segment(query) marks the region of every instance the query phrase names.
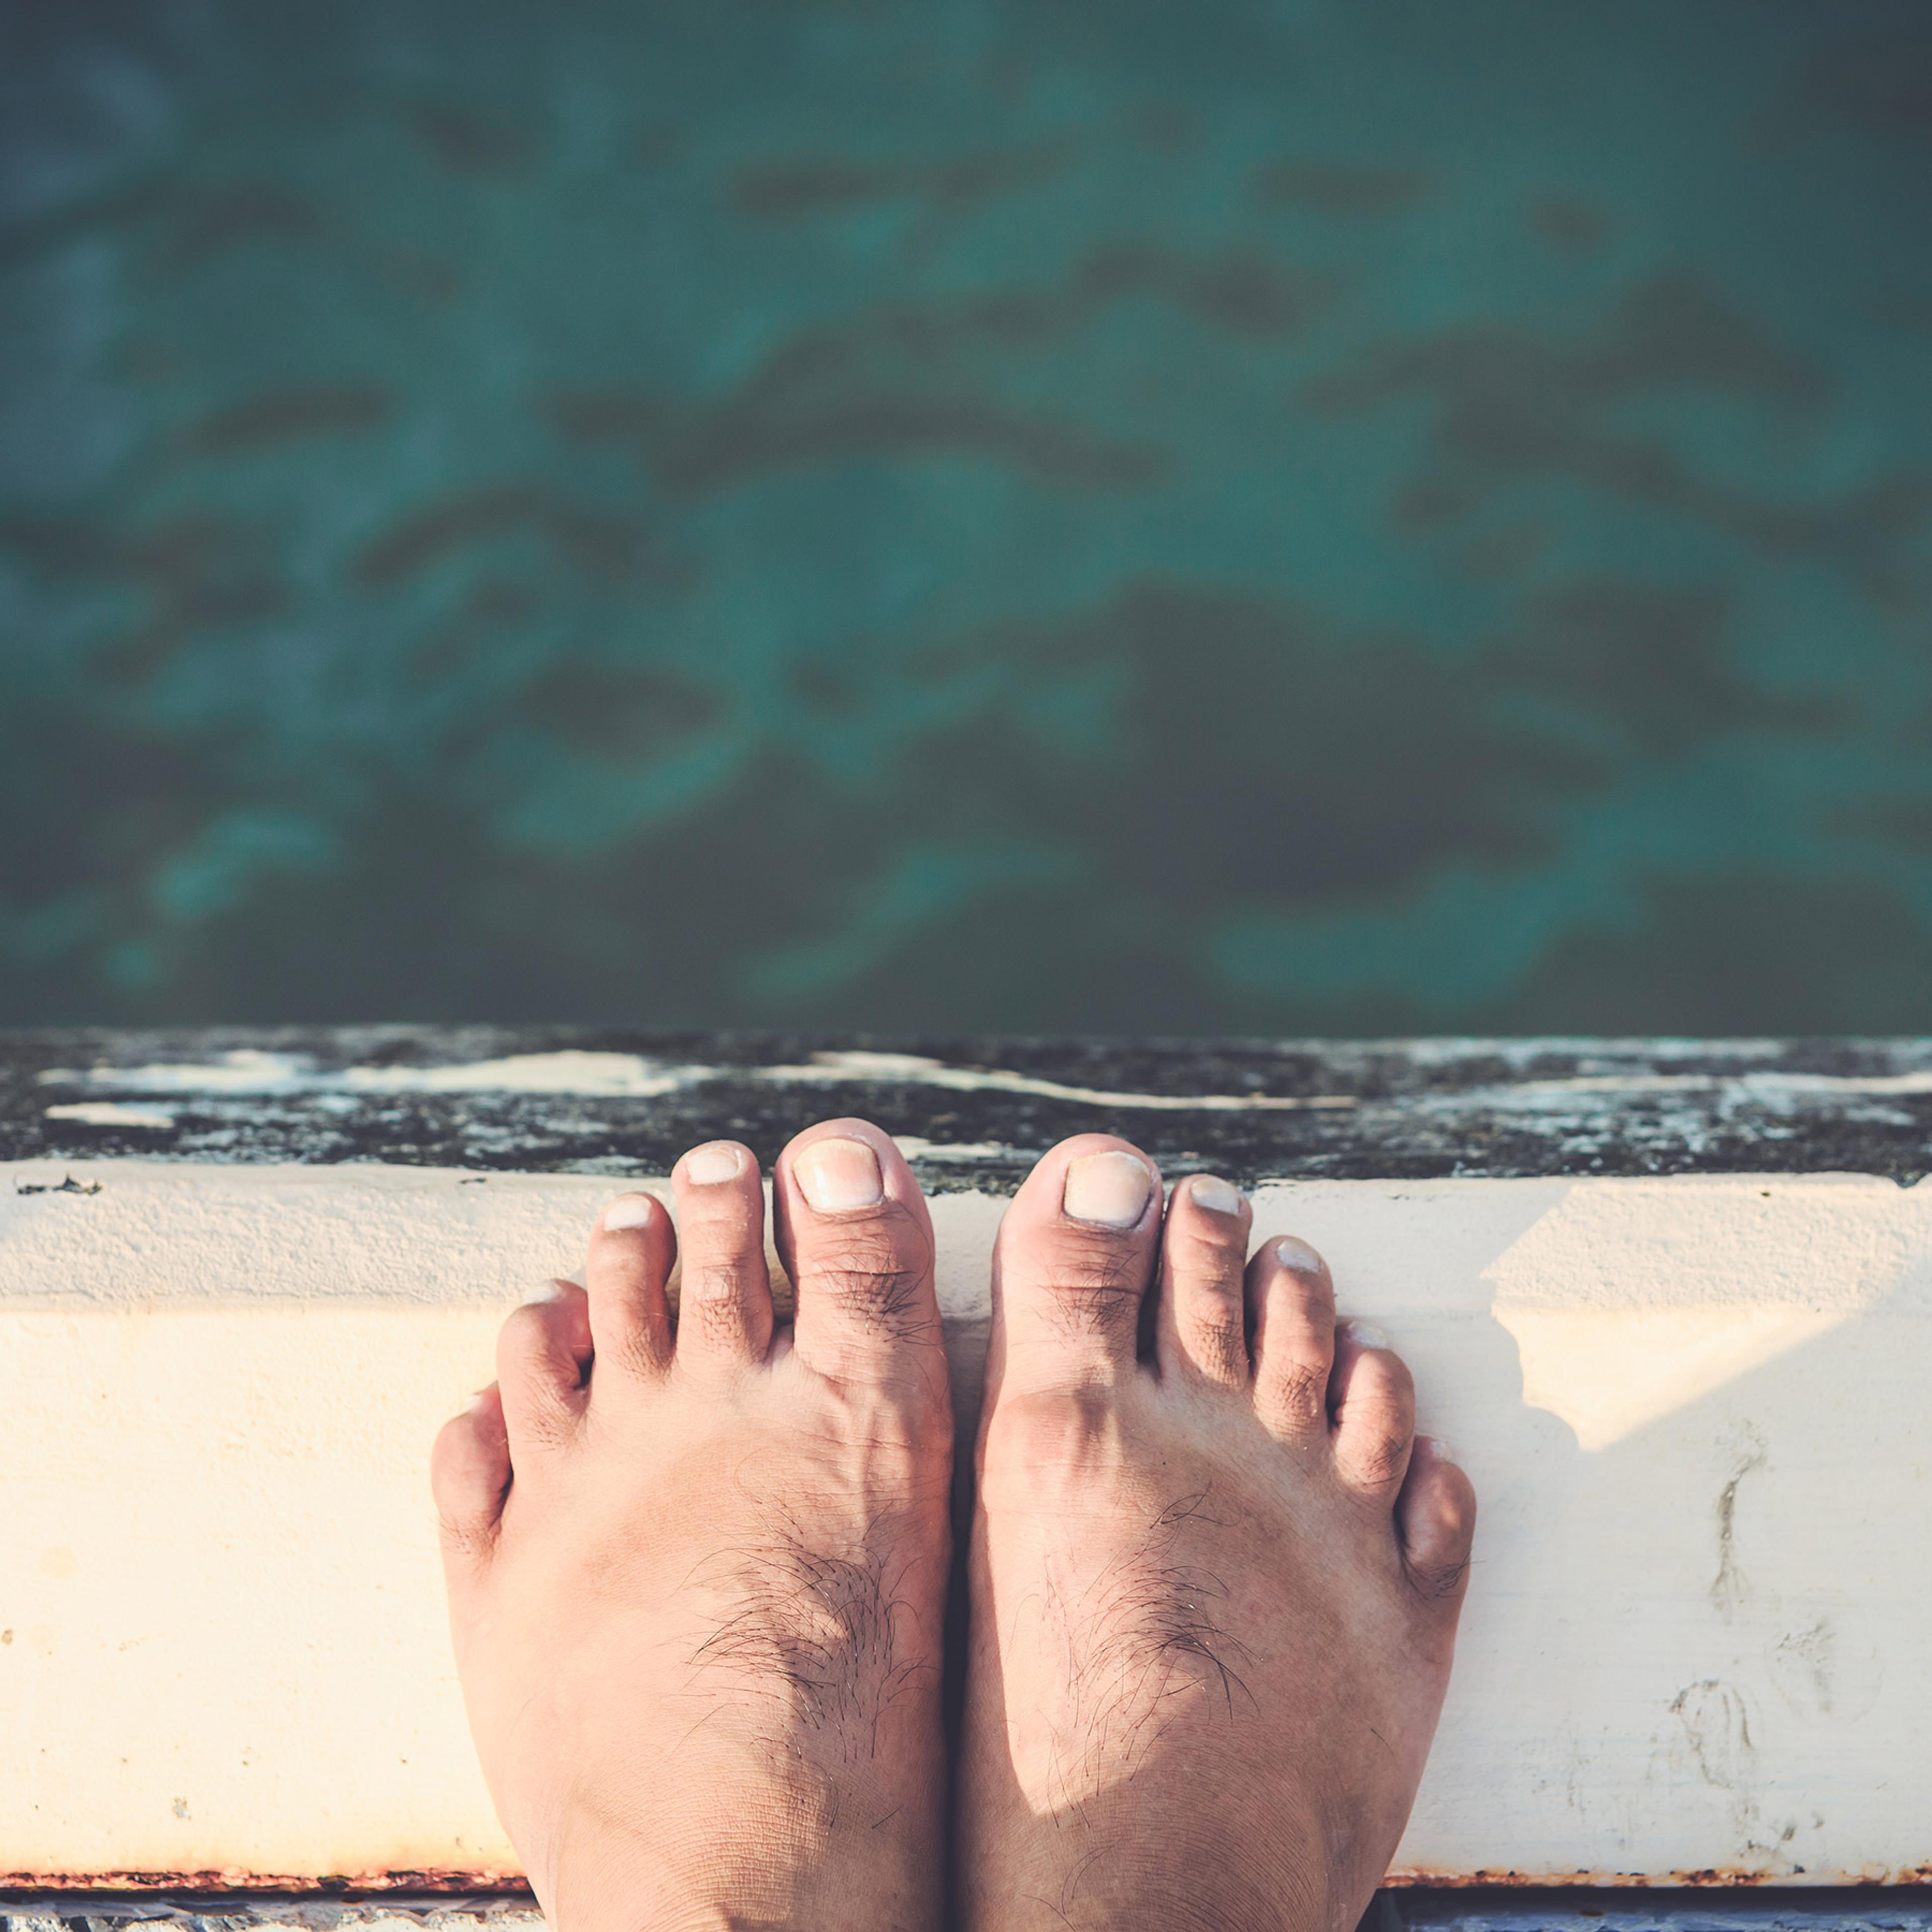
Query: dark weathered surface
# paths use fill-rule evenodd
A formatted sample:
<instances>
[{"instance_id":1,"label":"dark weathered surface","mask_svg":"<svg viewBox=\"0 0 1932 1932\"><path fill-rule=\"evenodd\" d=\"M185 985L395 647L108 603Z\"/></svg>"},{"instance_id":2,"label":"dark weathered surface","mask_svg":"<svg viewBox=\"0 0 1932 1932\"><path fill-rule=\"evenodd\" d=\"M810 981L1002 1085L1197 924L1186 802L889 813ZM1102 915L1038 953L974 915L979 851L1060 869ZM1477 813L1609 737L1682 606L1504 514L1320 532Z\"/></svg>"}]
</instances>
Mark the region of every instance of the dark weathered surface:
<instances>
[{"instance_id":1,"label":"dark weathered surface","mask_svg":"<svg viewBox=\"0 0 1932 1932\"><path fill-rule=\"evenodd\" d=\"M646 1034L559 1028L368 1028L0 1034L0 1159L138 1156L223 1161L380 1161L504 1170L663 1172L685 1147L714 1136L742 1138L768 1162L798 1128L824 1117L858 1113L913 1141L921 1176L933 1188L1011 1189L1038 1152L1068 1132L1106 1128L1130 1135L1174 1172L1210 1166L1244 1182L1268 1176L1412 1178L1742 1172L1858 1172L1911 1182L1932 1168L1932 1040L1776 1041L1460 1040L1114 1042L986 1039L916 1041L786 1035Z\"/></svg>"}]
</instances>

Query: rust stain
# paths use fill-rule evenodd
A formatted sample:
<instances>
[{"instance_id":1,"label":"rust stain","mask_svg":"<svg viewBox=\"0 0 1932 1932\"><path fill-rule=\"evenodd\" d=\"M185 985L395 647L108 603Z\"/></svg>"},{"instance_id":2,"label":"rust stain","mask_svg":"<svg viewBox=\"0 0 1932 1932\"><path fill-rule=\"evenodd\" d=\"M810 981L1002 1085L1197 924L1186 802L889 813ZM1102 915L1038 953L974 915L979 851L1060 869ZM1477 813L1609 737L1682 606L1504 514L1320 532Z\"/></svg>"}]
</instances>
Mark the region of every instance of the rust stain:
<instances>
[{"instance_id":1,"label":"rust stain","mask_svg":"<svg viewBox=\"0 0 1932 1932\"><path fill-rule=\"evenodd\" d=\"M0 1870L0 1894L47 1892L68 1894L325 1894L332 1897L415 1893L520 1899L532 1896L528 1881L516 1870L430 1867L320 1874L256 1872L232 1868L193 1870ZM1849 1874L1715 1866L1657 1874L1592 1868L1533 1871L1482 1868L1466 1870L1407 1867L1391 1868L1381 1881L1385 1887L1466 1891L1576 1888L1630 1890L1788 1888L1796 1881L1806 1888L1868 1890L1932 1886L1932 1860L1874 1873Z\"/></svg>"},{"instance_id":2,"label":"rust stain","mask_svg":"<svg viewBox=\"0 0 1932 1932\"><path fill-rule=\"evenodd\" d=\"M432 1868L321 1875L254 1873L236 1869L62 1871L0 1871L0 1892L238 1894L242 1892L326 1893L332 1896L413 1892L526 1898L532 1895L527 1881L517 1871Z\"/></svg>"},{"instance_id":3,"label":"rust stain","mask_svg":"<svg viewBox=\"0 0 1932 1932\"><path fill-rule=\"evenodd\" d=\"M1409 1888L1473 1889L1490 1888L1520 1890L1566 1888L1601 1889L1788 1888L1796 1883L1804 1887L1866 1889L1912 1886L1932 1883L1932 1860L1923 1863L1862 1874L1813 1872L1800 1867L1780 1870L1725 1866L1657 1874L1580 1868L1574 1870L1528 1872L1479 1868L1473 1871L1435 1870L1418 1867L1390 1869L1382 1882L1384 1886Z\"/></svg>"}]
</instances>

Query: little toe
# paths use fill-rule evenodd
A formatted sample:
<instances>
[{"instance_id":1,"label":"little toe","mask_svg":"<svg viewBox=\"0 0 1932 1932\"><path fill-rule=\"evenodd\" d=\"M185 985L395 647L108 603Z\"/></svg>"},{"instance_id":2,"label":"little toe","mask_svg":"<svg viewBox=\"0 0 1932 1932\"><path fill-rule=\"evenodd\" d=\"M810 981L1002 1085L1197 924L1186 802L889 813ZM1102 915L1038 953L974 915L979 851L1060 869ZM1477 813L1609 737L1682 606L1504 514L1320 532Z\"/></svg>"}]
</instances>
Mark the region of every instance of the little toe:
<instances>
[{"instance_id":1,"label":"little toe","mask_svg":"<svg viewBox=\"0 0 1932 1932\"><path fill-rule=\"evenodd\" d=\"M1335 1348L1334 1292L1330 1271L1322 1257L1308 1244L1292 1236L1265 1243L1250 1264L1246 1280L1247 1299L1252 1324L1256 1406L1262 1421L1274 1434L1286 1438L1323 1437L1328 1430L1329 1391Z\"/></svg>"},{"instance_id":2,"label":"little toe","mask_svg":"<svg viewBox=\"0 0 1932 1932\"><path fill-rule=\"evenodd\" d=\"M586 1272L589 1317L598 1382L608 1376L651 1376L662 1372L670 1358L670 1326L664 1286L676 1247L669 1214L652 1195L640 1191L621 1194L604 1204L591 1235Z\"/></svg>"},{"instance_id":3,"label":"little toe","mask_svg":"<svg viewBox=\"0 0 1932 1932\"><path fill-rule=\"evenodd\" d=\"M1418 1436L1395 1510L1406 1569L1419 1595L1428 1604L1443 1609L1452 1621L1466 1589L1478 1507L1473 1485L1441 1441Z\"/></svg>"},{"instance_id":4,"label":"little toe","mask_svg":"<svg viewBox=\"0 0 1932 1932\"><path fill-rule=\"evenodd\" d=\"M1163 1375L1191 1373L1214 1385L1230 1389L1246 1388L1250 1374L1243 1276L1252 1209L1242 1193L1229 1183L1208 1175L1194 1175L1177 1185L1167 1210L1162 1238L1156 1328L1156 1358Z\"/></svg>"},{"instance_id":5,"label":"little toe","mask_svg":"<svg viewBox=\"0 0 1932 1932\"><path fill-rule=\"evenodd\" d=\"M500 1392L494 1384L474 1396L463 1411L442 1425L431 1450L430 1480L446 1558L453 1568L481 1561L493 1545L512 1474L510 1452Z\"/></svg>"},{"instance_id":6,"label":"little toe","mask_svg":"<svg viewBox=\"0 0 1932 1932\"><path fill-rule=\"evenodd\" d=\"M880 1381L916 1363L925 1374L937 1359L943 1384L943 1344L933 1276L934 1244L929 1216L916 1180L889 1136L866 1121L845 1118L820 1124L796 1138L781 1155L774 1168L773 1205L776 1247L795 1288L794 1346L807 1365L829 1377Z\"/></svg>"},{"instance_id":7,"label":"little toe","mask_svg":"<svg viewBox=\"0 0 1932 1932\"><path fill-rule=\"evenodd\" d=\"M1391 1499L1400 1491L1409 1462L1414 1432L1415 1404L1413 1380L1406 1365L1388 1346L1382 1332L1372 1323L1352 1320L1337 1325L1335 1359L1329 1390L1333 1449L1336 1467L1349 1485L1365 1495Z\"/></svg>"},{"instance_id":8,"label":"little toe","mask_svg":"<svg viewBox=\"0 0 1932 1932\"><path fill-rule=\"evenodd\" d=\"M998 1376L1042 1388L1119 1378L1137 1366L1142 1308L1152 1276L1162 1202L1159 1174L1145 1154L1118 1136L1088 1133L1065 1140L1042 1158L1010 1202L1000 1226L993 1262L994 1334L992 1361Z\"/></svg>"},{"instance_id":9,"label":"little toe","mask_svg":"<svg viewBox=\"0 0 1932 1932\"><path fill-rule=\"evenodd\" d=\"M764 1248L764 1205L758 1160L742 1144L723 1141L706 1143L686 1154L674 1172L682 1259L676 1351L680 1366L689 1371L762 1361L770 1349L774 1326L773 1302Z\"/></svg>"},{"instance_id":10,"label":"little toe","mask_svg":"<svg viewBox=\"0 0 1932 1932\"><path fill-rule=\"evenodd\" d=\"M522 1468L542 1450L561 1442L573 1432L584 1412L593 1348L588 1299L585 1291L574 1282L557 1280L540 1289L508 1316L500 1332L497 1346L498 1378L513 1462Z\"/></svg>"}]
</instances>

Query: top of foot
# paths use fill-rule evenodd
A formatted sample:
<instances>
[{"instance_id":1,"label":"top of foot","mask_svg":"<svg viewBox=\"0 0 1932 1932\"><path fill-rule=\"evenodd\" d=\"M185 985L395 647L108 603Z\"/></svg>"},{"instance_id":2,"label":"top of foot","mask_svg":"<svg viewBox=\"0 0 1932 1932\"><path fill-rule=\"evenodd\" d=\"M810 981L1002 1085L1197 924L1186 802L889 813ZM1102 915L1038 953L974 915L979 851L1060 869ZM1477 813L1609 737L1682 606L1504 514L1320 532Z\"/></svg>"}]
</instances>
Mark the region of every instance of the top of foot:
<instances>
[{"instance_id":1,"label":"top of foot","mask_svg":"<svg viewBox=\"0 0 1932 1932\"><path fill-rule=\"evenodd\" d=\"M958 1864L969 1926L1277 1926L1343 1932L1358 1920L1395 1848L1414 1796L1446 1684L1475 1514L1468 1480L1436 1446L1415 1436L1413 1386L1404 1364L1371 1333L1337 1328L1328 1268L1299 1240L1270 1240L1248 1262L1250 1210L1232 1186L1201 1175L1180 1183L1166 1210L1154 1164L1124 1140L1083 1135L1046 1156L1015 1198L1000 1232L970 1568L972 1623L961 1783Z\"/></svg>"},{"instance_id":2,"label":"top of foot","mask_svg":"<svg viewBox=\"0 0 1932 1932\"><path fill-rule=\"evenodd\" d=\"M938 1695L952 1432L925 1202L890 1138L866 1123L843 1120L800 1136L776 1162L772 1190L777 1246L797 1294L794 1323L776 1320L765 1258L764 1199L755 1159L738 1144L716 1142L686 1155L673 1174L677 1222L649 1194L620 1195L592 1232L584 1286L557 1282L508 1317L499 1343L499 1381L442 1432L433 1459L458 1660L478 1750L500 1814L555 1932L634 1932L639 1926L760 1924L887 1928L937 1924L943 1863L944 1750ZM667 1292L675 1259L682 1264L676 1314Z\"/></svg>"}]
</instances>

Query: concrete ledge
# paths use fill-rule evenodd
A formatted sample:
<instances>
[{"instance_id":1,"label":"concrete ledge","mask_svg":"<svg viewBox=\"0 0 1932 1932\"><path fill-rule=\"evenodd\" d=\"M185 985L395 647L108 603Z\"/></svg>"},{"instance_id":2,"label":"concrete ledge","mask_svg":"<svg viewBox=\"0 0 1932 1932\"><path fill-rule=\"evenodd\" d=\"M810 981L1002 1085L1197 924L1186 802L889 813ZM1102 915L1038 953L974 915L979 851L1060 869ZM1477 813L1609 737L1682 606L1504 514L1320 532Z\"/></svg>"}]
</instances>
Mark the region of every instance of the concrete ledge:
<instances>
[{"instance_id":1,"label":"concrete ledge","mask_svg":"<svg viewBox=\"0 0 1932 1932\"><path fill-rule=\"evenodd\" d=\"M1330 1256L1348 1306L1381 1318L1418 1370L1425 1425L1453 1440L1483 1493L1484 1519L1461 1658L1438 1744L1395 1876L1412 1884L1832 1886L1923 1878L1932 1859L1932 1657L1926 1371L1932 1352L1932 1193L1867 1174L1678 1173L1656 1178L1265 1180L1257 1188L1257 1238L1293 1229ZM0 1165L0 1887L184 1891L336 1884L462 1893L515 1878L472 1761L446 1649L424 1464L435 1424L485 1378L500 1315L536 1280L572 1270L608 1176L403 1166L58 1158ZM970 1426L986 1335L985 1260L1003 1204L997 1185L939 1198L942 1298L964 1424ZM824 1109L816 1089L793 1098L796 1124ZM1207 1132L1184 1164L1222 1166Z\"/></svg>"}]
</instances>

